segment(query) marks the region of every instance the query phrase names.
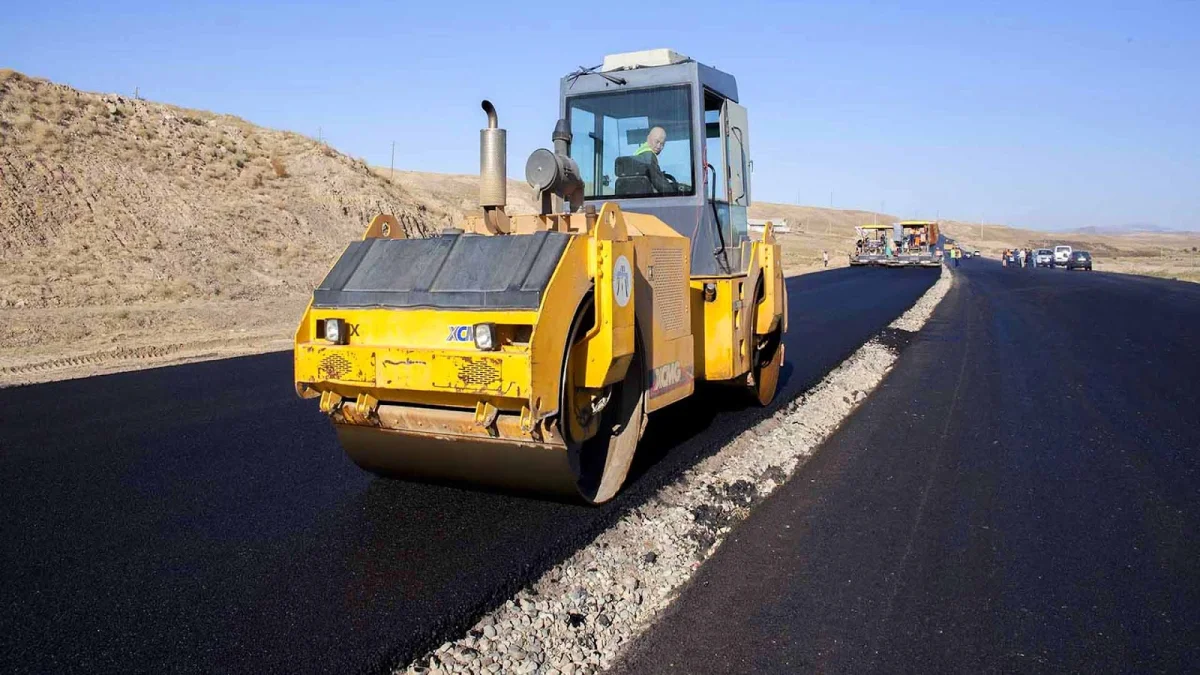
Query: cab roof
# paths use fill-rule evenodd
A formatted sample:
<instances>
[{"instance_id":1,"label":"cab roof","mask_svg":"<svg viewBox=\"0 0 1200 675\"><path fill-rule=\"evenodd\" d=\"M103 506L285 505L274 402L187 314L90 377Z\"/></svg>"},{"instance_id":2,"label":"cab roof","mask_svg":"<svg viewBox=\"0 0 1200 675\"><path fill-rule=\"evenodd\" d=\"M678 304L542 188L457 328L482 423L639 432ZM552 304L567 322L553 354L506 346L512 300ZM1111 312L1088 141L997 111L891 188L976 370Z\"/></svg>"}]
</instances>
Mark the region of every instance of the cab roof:
<instances>
[{"instance_id":1,"label":"cab roof","mask_svg":"<svg viewBox=\"0 0 1200 675\"><path fill-rule=\"evenodd\" d=\"M695 84L735 103L739 102L736 79L731 75L672 50L662 49L605 56L604 65L588 68L581 68L563 77L560 83L560 100L572 95L685 84ZM565 114L565 103L560 112Z\"/></svg>"}]
</instances>

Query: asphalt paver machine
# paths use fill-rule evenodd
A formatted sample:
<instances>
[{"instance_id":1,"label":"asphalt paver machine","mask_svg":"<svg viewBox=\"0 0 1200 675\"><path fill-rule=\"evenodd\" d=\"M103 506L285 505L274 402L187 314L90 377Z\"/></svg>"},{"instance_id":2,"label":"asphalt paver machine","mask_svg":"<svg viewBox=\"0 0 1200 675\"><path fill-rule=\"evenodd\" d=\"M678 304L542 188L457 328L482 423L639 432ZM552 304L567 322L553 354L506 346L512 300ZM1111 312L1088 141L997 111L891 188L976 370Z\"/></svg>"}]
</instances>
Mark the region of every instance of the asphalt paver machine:
<instances>
[{"instance_id":1,"label":"asphalt paver machine","mask_svg":"<svg viewBox=\"0 0 1200 675\"><path fill-rule=\"evenodd\" d=\"M942 263L937 251L939 232L938 222L933 221L909 220L894 224L895 246L894 254L885 263L891 266L939 267Z\"/></svg>"},{"instance_id":2,"label":"asphalt paver machine","mask_svg":"<svg viewBox=\"0 0 1200 675\"><path fill-rule=\"evenodd\" d=\"M869 224L855 227L857 237L854 253L850 255L850 266L883 265L894 252L894 242L892 238L893 227L889 224Z\"/></svg>"}]
</instances>

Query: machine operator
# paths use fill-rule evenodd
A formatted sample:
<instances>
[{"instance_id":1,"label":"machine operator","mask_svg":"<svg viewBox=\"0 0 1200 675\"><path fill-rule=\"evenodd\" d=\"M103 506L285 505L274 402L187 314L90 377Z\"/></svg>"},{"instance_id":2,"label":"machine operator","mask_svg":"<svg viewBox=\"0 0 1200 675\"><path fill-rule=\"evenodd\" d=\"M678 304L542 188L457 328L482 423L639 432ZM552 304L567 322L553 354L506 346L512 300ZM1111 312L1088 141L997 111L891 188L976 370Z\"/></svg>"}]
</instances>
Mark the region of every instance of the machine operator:
<instances>
[{"instance_id":1,"label":"machine operator","mask_svg":"<svg viewBox=\"0 0 1200 675\"><path fill-rule=\"evenodd\" d=\"M634 157L647 164L648 168L647 174L654 192L659 193L674 193L679 191L678 185L674 178L662 171L658 162L658 156L665 145L666 133L662 127L654 127L649 132L645 142L634 152Z\"/></svg>"}]
</instances>

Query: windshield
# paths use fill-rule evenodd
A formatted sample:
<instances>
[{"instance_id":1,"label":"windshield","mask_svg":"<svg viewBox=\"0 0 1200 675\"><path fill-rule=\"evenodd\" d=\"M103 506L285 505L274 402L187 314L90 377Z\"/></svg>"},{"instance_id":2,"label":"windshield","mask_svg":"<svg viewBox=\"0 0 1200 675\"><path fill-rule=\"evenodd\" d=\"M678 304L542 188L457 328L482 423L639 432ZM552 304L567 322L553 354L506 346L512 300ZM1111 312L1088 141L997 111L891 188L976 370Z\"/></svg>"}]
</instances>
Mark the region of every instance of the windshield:
<instances>
[{"instance_id":1,"label":"windshield","mask_svg":"<svg viewBox=\"0 0 1200 675\"><path fill-rule=\"evenodd\" d=\"M1071 251L1070 247L1066 246L1059 246L1054 250L1057 252L1064 252L1068 253Z\"/></svg>"},{"instance_id":2,"label":"windshield","mask_svg":"<svg viewBox=\"0 0 1200 675\"><path fill-rule=\"evenodd\" d=\"M691 195L694 184L691 127L690 88L682 86L580 96L568 99L568 117L572 135L571 156L578 164L585 187L585 198L614 197L626 198Z\"/></svg>"},{"instance_id":3,"label":"windshield","mask_svg":"<svg viewBox=\"0 0 1200 675\"><path fill-rule=\"evenodd\" d=\"M1038 255L1052 255L1051 251L1047 249L1039 249L1037 252Z\"/></svg>"}]
</instances>

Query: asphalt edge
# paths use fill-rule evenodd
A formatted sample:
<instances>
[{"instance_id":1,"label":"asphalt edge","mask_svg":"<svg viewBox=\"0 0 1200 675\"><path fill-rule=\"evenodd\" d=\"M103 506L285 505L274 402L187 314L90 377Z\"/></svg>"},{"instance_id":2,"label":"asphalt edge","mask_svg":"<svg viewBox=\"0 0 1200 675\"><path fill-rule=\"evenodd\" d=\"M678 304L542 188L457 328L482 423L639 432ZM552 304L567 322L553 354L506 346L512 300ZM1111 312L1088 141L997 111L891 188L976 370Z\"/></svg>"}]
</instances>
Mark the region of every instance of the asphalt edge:
<instances>
[{"instance_id":1,"label":"asphalt edge","mask_svg":"<svg viewBox=\"0 0 1200 675\"><path fill-rule=\"evenodd\" d=\"M904 346L922 328L953 284L954 274L943 265L940 278L907 311L831 371L819 383L693 467L596 536L594 540L517 592L511 599L485 615L461 638L445 643L398 669L396 673L501 672L563 674L591 673L613 667L636 638L652 626L706 559L716 551L734 525L747 517L752 507L782 485L871 393L892 368Z\"/></svg>"}]
</instances>

